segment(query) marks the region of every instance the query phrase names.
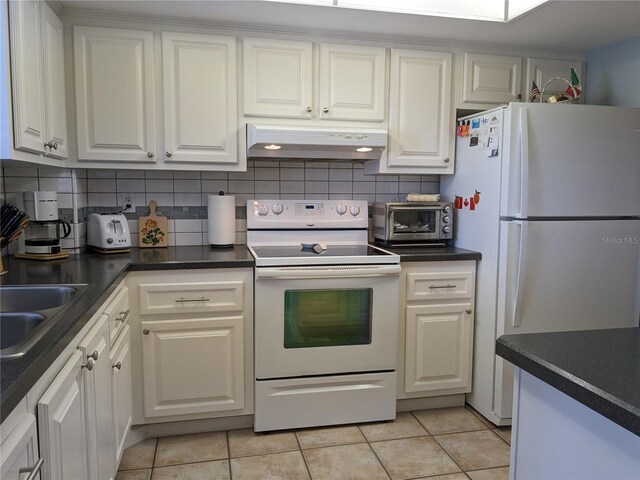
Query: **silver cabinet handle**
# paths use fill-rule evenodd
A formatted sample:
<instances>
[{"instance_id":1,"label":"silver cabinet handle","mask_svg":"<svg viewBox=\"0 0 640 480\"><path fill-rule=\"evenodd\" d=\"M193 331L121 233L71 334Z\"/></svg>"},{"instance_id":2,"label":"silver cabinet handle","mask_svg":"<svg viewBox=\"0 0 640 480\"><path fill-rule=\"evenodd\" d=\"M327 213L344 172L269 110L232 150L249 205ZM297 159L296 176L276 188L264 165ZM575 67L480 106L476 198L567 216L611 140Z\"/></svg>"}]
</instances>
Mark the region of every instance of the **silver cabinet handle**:
<instances>
[{"instance_id":1,"label":"silver cabinet handle","mask_svg":"<svg viewBox=\"0 0 640 480\"><path fill-rule=\"evenodd\" d=\"M172 157L172 153L171 151L167 151L165 154L165 156L169 158Z\"/></svg>"},{"instance_id":2,"label":"silver cabinet handle","mask_svg":"<svg viewBox=\"0 0 640 480\"><path fill-rule=\"evenodd\" d=\"M312 112L312 108L313 107L309 106L306 108L306 112L310 113Z\"/></svg>"},{"instance_id":3,"label":"silver cabinet handle","mask_svg":"<svg viewBox=\"0 0 640 480\"><path fill-rule=\"evenodd\" d=\"M150 331L151 330L145 329L143 329L143 334L145 335L149 335Z\"/></svg>"},{"instance_id":4,"label":"silver cabinet handle","mask_svg":"<svg viewBox=\"0 0 640 480\"><path fill-rule=\"evenodd\" d=\"M516 99L520 100L521 98L522 100L522 96L519 92L516 96Z\"/></svg>"},{"instance_id":5,"label":"silver cabinet handle","mask_svg":"<svg viewBox=\"0 0 640 480\"><path fill-rule=\"evenodd\" d=\"M47 147L52 148L52 142L50 141L46 143L44 143L44 147Z\"/></svg>"},{"instance_id":6,"label":"silver cabinet handle","mask_svg":"<svg viewBox=\"0 0 640 480\"><path fill-rule=\"evenodd\" d=\"M448 158L446 158L442 161L445 163L449 163L450 161L450 159Z\"/></svg>"},{"instance_id":7,"label":"silver cabinet handle","mask_svg":"<svg viewBox=\"0 0 640 480\"><path fill-rule=\"evenodd\" d=\"M39 458L33 467L24 468L20 468L18 473L21 475L25 473L29 473L29 475L25 480L35 480L39 473L44 462L44 458Z\"/></svg>"},{"instance_id":8,"label":"silver cabinet handle","mask_svg":"<svg viewBox=\"0 0 640 480\"><path fill-rule=\"evenodd\" d=\"M199 299L185 299L181 297L180 299L176 299L175 302L178 303L197 302L207 302L211 300L209 298L205 298L203 297Z\"/></svg>"},{"instance_id":9,"label":"silver cabinet handle","mask_svg":"<svg viewBox=\"0 0 640 480\"><path fill-rule=\"evenodd\" d=\"M92 359L96 361L98 360L99 356L99 354L97 350L96 349L93 353L87 356L88 359Z\"/></svg>"},{"instance_id":10,"label":"silver cabinet handle","mask_svg":"<svg viewBox=\"0 0 640 480\"><path fill-rule=\"evenodd\" d=\"M54 142L53 145L53 149L56 150L58 149L58 144Z\"/></svg>"},{"instance_id":11,"label":"silver cabinet handle","mask_svg":"<svg viewBox=\"0 0 640 480\"><path fill-rule=\"evenodd\" d=\"M147 157L150 158L154 158L154 153L150 151L148 152L147 153Z\"/></svg>"},{"instance_id":12,"label":"silver cabinet handle","mask_svg":"<svg viewBox=\"0 0 640 480\"><path fill-rule=\"evenodd\" d=\"M471 313L472 315L472 309L466 309L465 312L470 315Z\"/></svg>"},{"instance_id":13,"label":"silver cabinet handle","mask_svg":"<svg viewBox=\"0 0 640 480\"><path fill-rule=\"evenodd\" d=\"M448 284L446 285L435 286L433 285L429 285L428 289L442 289L455 288L455 285L452 285Z\"/></svg>"},{"instance_id":14,"label":"silver cabinet handle","mask_svg":"<svg viewBox=\"0 0 640 480\"><path fill-rule=\"evenodd\" d=\"M324 107L323 109L323 113L329 113L329 109L328 107Z\"/></svg>"},{"instance_id":15,"label":"silver cabinet handle","mask_svg":"<svg viewBox=\"0 0 640 480\"><path fill-rule=\"evenodd\" d=\"M86 364L82 364L81 367L81 368L85 368L89 371L92 371L94 366L94 364L93 360L88 360Z\"/></svg>"},{"instance_id":16,"label":"silver cabinet handle","mask_svg":"<svg viewBox=\"0 0 640 480\"><path fill-rule=\"evenodd\" d=\"M121 363L120 361L111 366L111 367L117 371L119 371L122 367L122 361Z\"/></svg>"},{"instance_id":17,"label":"silver cabinet handle","mask_svg":"<svg viewBox=\"0 0 640 480\"><path fill-rule=\"evenodd\" d=\"M122 311L119 313L123 316L122 317L116 318L115 321L118 322L125 322L129 315L130 311L128 308L126 311Z\"/></svg>"}]
</instances>

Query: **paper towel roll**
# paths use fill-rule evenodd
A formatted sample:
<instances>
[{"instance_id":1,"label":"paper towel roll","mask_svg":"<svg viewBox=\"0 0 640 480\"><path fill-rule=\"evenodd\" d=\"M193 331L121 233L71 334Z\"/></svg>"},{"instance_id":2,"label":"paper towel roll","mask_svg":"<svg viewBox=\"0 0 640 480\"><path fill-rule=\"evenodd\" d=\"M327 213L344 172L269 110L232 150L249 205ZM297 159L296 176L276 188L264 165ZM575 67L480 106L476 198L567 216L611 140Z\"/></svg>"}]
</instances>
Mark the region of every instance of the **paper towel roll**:
<instances>
[{"instance_id":1,"label":"paper towel roll","mask_svg":"<svg viewBox=\"0 0 640 480\"><path fill-rule=\"evenodd\" d=\"M217 247L232 246L235 240L235 196L208 195L208 238L211 246Z\"/></svg>"}]
</instances>

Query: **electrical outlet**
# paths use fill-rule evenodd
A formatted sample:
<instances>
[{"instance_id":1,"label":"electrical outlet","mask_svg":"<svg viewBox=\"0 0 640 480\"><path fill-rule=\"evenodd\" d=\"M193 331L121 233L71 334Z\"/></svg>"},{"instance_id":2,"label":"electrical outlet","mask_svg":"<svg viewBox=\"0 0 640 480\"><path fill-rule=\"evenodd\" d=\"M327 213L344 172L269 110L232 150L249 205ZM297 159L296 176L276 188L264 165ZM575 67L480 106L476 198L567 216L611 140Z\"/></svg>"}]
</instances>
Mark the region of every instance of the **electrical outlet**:
<instances>
[{"instance_id":1,"label":"electrical outlet","mask_svg":"<svg viewBox=\"0 0 640 480\"><path fill-rule=\"evenodd\" d=\"M127 213L134 213L136 209L135 200L135 193L121 193L120 196L120 205L123 210Z\"/></svg>"}]
</instances>

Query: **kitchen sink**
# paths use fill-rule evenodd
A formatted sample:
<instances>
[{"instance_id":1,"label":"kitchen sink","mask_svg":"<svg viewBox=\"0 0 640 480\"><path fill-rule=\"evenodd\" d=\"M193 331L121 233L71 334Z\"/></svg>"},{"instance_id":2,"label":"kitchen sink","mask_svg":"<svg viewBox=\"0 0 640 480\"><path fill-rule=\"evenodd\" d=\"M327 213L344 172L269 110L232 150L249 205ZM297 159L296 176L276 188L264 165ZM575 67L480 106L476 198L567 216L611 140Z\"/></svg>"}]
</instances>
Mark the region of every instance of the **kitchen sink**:
<instances>
[{"instance_id":1,"label":"kitchen sink","mask_svg":"<svg viewBox=\"0 0 640 480\"><path fill-rule=\"evenodd\" d=\"M82 283L75 285L38 285L0 286L0 359L5 359L19 357L23 355L59 320L64 317L63 311L87 285Z\"/></svg>"}]
</instances>

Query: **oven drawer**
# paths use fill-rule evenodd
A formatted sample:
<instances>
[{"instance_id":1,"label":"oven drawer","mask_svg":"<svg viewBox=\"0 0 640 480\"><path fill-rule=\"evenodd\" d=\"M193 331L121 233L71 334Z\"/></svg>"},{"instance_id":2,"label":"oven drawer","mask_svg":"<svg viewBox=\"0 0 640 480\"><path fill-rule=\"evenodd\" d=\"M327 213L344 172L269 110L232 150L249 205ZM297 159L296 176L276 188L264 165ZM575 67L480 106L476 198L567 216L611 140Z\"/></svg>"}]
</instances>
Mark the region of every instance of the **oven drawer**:
<instances>
[{"instance_id":1,"label":"oven drawer","mask_svg":"<svg viewBox=\"0 0 640 480\"><path fill-rule=\"evenodd\" d=\"M140 314L145 315L194 313L218 311L226 312L243 310L243 281L235 281L207 282L159 283L140 283L139 289Z\"/></svg>"},{"instance_id":2,"label":"oven drawer","mask_svg":"<svg viewBox=\"0 0 640 480\"><path fill-rule=\"evenodd\" d=\"M409 272L406 276L406 301L425 300L452 299L467 299L472 297L474 281L473 283L474 274L472 270L451 270L453 271L423 272Z\"/></svg>"}]
</instances>

